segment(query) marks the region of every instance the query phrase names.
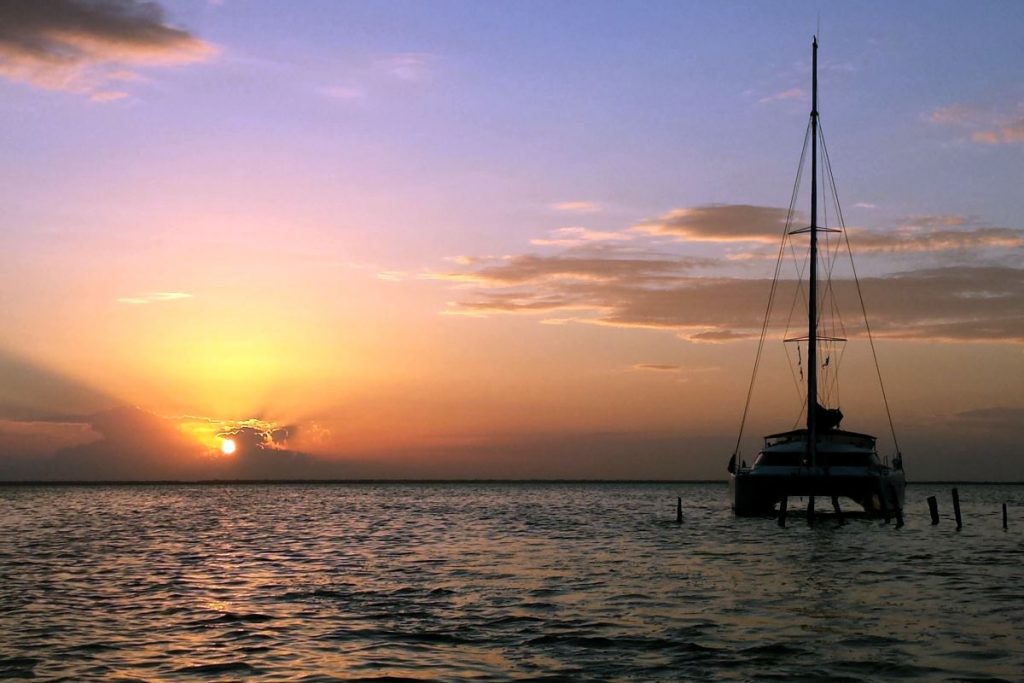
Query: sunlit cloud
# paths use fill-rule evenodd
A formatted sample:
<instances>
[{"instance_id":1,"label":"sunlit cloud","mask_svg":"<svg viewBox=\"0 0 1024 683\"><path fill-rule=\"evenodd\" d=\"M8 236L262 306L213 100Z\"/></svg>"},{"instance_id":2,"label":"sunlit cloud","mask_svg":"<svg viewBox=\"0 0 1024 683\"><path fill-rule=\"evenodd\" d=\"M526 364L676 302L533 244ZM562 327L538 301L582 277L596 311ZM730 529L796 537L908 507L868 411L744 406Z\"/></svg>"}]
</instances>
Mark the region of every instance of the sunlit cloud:
<instances>
[{"instance_id":1,"label":"sunlit cloud","mask_svg":"<svg viewBox=\"0 0 1024 683\"><path fill-rule=\"evenodd\" d=\"M600 203L592 201L564 201L554 203L550 205L551 209L558 212L577 214L588 214L597 213L603 210L603 206Z\"/></svg>"},{"instance_id":2,"label":"sunlit cloud","mask_svg":"<svg viewBox=\"0 0 1024 683\"><path fill-rule=\"evenodd\" d=\"M636 224L631 230L651 235L668 236L684 241L729 242L737 241L760 242L779 242L787 220L787 211L776 207L730 204L713 204L689 208L675 209L660 217Z\"/></svg>"},{"instance_id":3,"label":"sunlit cloud","mask_svg":"<svg viewBox=\"0 0 1024 683\"><path fill-rule=\"evenodd\" d=\"M591 242L616 241L629 241L635 238L634 234L610 231L596 231L581 227L562 227L551 232L548 237L531 239L531 244L542 246L561 246L566 247L575 246Z\"/></svg>"},{"instance_id":4,"label":"sunlit cloud","mask_svg":"<svg viewBox=\"0 0 1024 683\"><path fill-rule=\"evenodd\" d=\"M944 125L966 125L977 119L981 113L978 108L963 104L953 104L937 108L927 115L928 122Z\"/></svg>"},{"instance_id":5,"label":"sunlit cloud","mask_svg":"<svg viewBox=\"0 0 1024 683\"><path fill-rule=\"evenodd\" d=\"M972 140L979 143L991 145L1006 144L1019 144L1024 143L1024 118L1003 124L994 129L977 131L972 134Z\"/></svg>"},{"instance_id":6,"label":"sunlit cloud","mask_svg":"<svg viewBox=\"0 0 1024 683\"><path fill-rule=\"evenodd\" d=\"M757 336L761 327L770 280L757 278L697 275L690 272L702 263L679 258L647 259L590 259L555 256L523 255L499 263L473 266L459 275L463 282L477 284L451 306L449 313L477 315L540 315L550 321L552 311L575 311L574 322L630 328L662 329L695 343L725 343ZM1024 341L1024 270L985 265L936 268L863 278L860 285L872 316L872 327L879 336L908 339ZM848 312L848 333L862 333L856 314L860 308L852 280L834 279L831 287L841 310ZM779 284L776 302L791 302L799 293L796 281L783 279ZM923 248L908 240L875 244L874 249ZM781 334L787 322L776 315L770 322L771 329ZM564 323L565 316L553 319Z\"/></svg>"},{"instance_id":7,"label":"sunlit cloud","mask_svg":"<svg viewBox=\"0 0 1024 683\"><path fill-rule=\"evenodd\" d=\"M987 145L1024 144L1024 117L1019 106L1014 112L1001 111L963 104L953 104L933 110L926 118L931 123L960 129L967 132L971 141L978 144Z\"/></svg>"},{"instance_id":8,"label":"sunlit cloud","mask_svg":"<svg viewBox=\"0 0 1024 683\"><path fill-rule=\"evenodd\" d=\"M193 295L185 292L153 292L135 296L118 298L116 302L125 304L138 305L143 305L153 303L176 301L193 298Z\"/></svg>"},{"instance_id":9,"label":"sunlit cloud","mask_svg":"<svg viewBox=\"0 0 1024 683\"><path fill-rule=\"evenodd\" d=\"M0 76L46 89L80 93L100 102L122 99L128 94L108 85L133 80L138 76L127 67L165 66L198 62L209 58L216 51L213 46L184 30L169 25L159 4L132 0L37 0L31 2L8 0L0 3Z\"/></svg>"},{"instance_id":10,"label":"sunlit cloud","mask_svg":"<svg viewBox=\"0 0 1024 683\"><path fill-rule=\"evenodd\" d=\"M552 280L561 281L614 281L629 276L637 282L655 282L696 268L713 264L716 260L699 257L651 258L640 257L632 251L604 249L596 252L581 252L567 251L558 255L546 256L530 254L509 257L500 261L480 265L476 268L460 272L437 274L438 278L485 284L512 285Z\"/></svg>"},{"instance_id":11,"label":"sunlit cloud","mask_svg":"<svg viewBox=\"0 0 1024 683\"><path fill-rule=\"evenodd\" d=\"M993 227L983 227L961 230L906 227L887 232L860 230L850 230L850 238L858 253L937 252L964 250L997 249L1010 249L1024 247L1024 230Z\"/></svg>"},{"instance_id":12,"label":"sunlit cloud","mask_svg":"<svg viewBox=\"0 0 1024 683\"><path fill-rule=\"evenodd\" d=\"M670 364L648 363L639 363L631 366L631 369L642 371L667 372L679 372L682 366Z\"/></svg>"}]
</instances>

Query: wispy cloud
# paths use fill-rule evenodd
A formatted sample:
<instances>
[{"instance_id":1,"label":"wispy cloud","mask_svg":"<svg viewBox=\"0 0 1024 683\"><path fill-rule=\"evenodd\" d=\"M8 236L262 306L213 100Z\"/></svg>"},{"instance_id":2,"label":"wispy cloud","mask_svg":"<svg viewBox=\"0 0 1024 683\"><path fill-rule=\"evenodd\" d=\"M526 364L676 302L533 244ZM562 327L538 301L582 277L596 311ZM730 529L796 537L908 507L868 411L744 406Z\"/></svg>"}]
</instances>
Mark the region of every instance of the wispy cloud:
<instances>
[{"instance_id":1,"label":"wispy cloud","mask_svg":"<svg viewBox=\"0 0 1024 683\"><path fill-rule=\"evenodd\" d=\"M551 232L548 237L530 239L531 244L542 246L561 246L565 247L581 245L589 242L628 241L634 239L634 235L622 232L606 231L596 231L581 227L562 227Z\"/></svg>"},{"instance_id":2,"label":"wispy cloud","mask_svg":"<svg viewBox=\"0 0 1024 683\"><path fill-rule=\"evenodd\" d=\"M47 89L79 93L101 102L121 99L127 94L114 86L137 77L128 67L161 66L198 62L208 58L217 51L212 45L183 30L169 25L159 4L134 0L6 0L0 3L0 76Z\"/></svg>"},{"instance_id":3,"label":"wispy cloud","mask_svg":"<svg viewBox=\"0 0 1024 683\"><path fill-rule=\"evenodd\" d=\"M646 363L639 363L631 366L632 370L663 372L679 372L682 366L671 364Z\"/></svg>"},{"instance_id":4,"label":"wispy cloud","mask_svg":"<svg viewBox=\"0 0 1024 683\"><path fill-rule=\"evenodd\" d=\"M600 203L592 201L563 201L551 204L550 208L555 211L564 213L581 214L588 214L597 213L603 210L603 206Z\"/></svg>"},{"instance_id":5,"label":"wispy cloud","mask_svg":"<svg viewBox=\"0 0 1024 683\"><path fill-rule=\"evenodd\" d=\"M790 101L804 99L807 97L807 92L801 88L795 87L760 98L758 101L763 104L784 101Z\"/></svg>"},{"instance_id":6,"label":"wispy cloud","mask_svg":"<svg viewBox=\"0 0 1024 683\"><path fill-rule=\"evenodd\" d=\"M1013 112L964 104L953 104L935 109L926 116L930 123L962 130L969 136L970 141L984 145L1001 145L1024 144L1024 119L1020 105Z\"/></svg>"},{"instance_id":7,"label":"wispy cloud","mask_svg":"<svg viewBox=\"0 0 1024 683\"><path fill-rule=\"evenodd\" d=\"M395 78L405 81L416 82L428 80L432 74L438 57L434 54L409 52L410 53L399 53L385 56L376 60L375 65L377 69Z\"/></svg>"},{"instance_id":8,"label":"wispy cloud","mask_svg":"<svg viewBox=\"0 0 1024 683\"><path fill-rule=\"evenodd\" d=\"M995 128L986 130L976 131L972 134L972 140L976 142L989 145L1010 144L1020 144L1024 143L1024 118L1002 124Z\"/></svg>"},{"instance_id":9,"label":"wispy cloud","mask_svg":"<svg viewBox=\"0 0 1024 683\"><path fill-rule=\"evenodd\" d=\"M192 298L192 294L181 292L152 292L136 296L128 297L123 297L116 299L120 303L139 305L145 304L174 301L185 299Z\"/></svg>"},{"instance_id":10,"label":"wispy cloud","mask_svg":"<svg viewBox=\"0 0 1024 683\"><path fill-rule=\"evenodd\" d=\"M859 253L874 252L890 253L899 252L924 252L933 253L963 250L998 249L1011 249L1024 247L1024 230L994 227L981 227L964 230L905 227L888 232L861 230L850 230L850 238Z\"/></svg>"}]
</instances>

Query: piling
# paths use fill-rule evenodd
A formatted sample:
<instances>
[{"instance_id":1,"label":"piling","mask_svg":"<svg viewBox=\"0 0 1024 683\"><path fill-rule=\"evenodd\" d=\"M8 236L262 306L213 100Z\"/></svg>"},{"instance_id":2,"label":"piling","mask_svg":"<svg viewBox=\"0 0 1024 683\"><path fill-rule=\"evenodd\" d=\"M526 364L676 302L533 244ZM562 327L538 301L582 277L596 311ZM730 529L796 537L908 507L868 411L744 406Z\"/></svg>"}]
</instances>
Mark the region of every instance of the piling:
<instances>
[{"instance_id":1,"label":"piling","mask_svg":"<svg viewBox=\"0 0 1024 683\"><path fill-rule=\"evenodd\" d=\"M889 524L891 520L891 514L888 502L888 498L885 492L884 487L878 491L878 498L880 509L883 515L885 524Z\"/></svg>"},{"instance_id":2,"label":"piling","mask_svg":"<svg viewBox=\"0 0 1024 683\"><path fill-rule=\"evenodd\" d=\"M894 513L896 521L896 528L898 529L903 527L904 523L902 511L897 495L895 491L893 491L893 505Z\"/></svg>"},{"instance_id":3,"label":"piling","mask_svg":"<svg viewBox=\"0 0 1024 683\"><path fill-rule=\"evenodd\" d=\"M839 501L837 496L832 496L831 500L835 514L840 524L844 524L845 523Z\"/></svg>"},{"instance_id":4,"label":"piling","mask_svg":"<svg viewBox=\"0 0 1024 683\"><path fill-rule=\"evenodd\" d=\"M931 520L931 525L938 525L939 521L939 516L938 511L937 500L935 496L931 496L927 498Z\"/></svg>"},{"instance_id":5,"label":"piling","mask_svg":"<svg viewBox=\"0 0 1024 683\"><path fill-rule=\"evenodd\" d=\"M813 523L814 519L815 509L815 496L810 496L808 500L807 515L807 522L809 525Z\"/></svg>"},{"instance_id":6,"label":"piling","mask_svg":"<svg viewBox=\"0 0 1024 683\"><path fill-rule=\"evenodd\" d=\"M784 496L781 500L779 506L778 525L784 528L786 525L787 505L788 501L788 497Z\"/></svg>"},{"instance_id":7,"label":"piling","mask_svg":"<svg viewBox=\"0 0 1024 683\"><path fill-rule=\"evenodd\" d=\"M952 498L956 523L956 528L958 531L962 529L962 521L959 498L958 489L954 487L951 492L952 494Z\"/></svg>"},{"instance_id":8,"label":"piling","mask_svg":"<svg viewBox=\"0 0 1024 683\"><path fill-rule=\"evenodd\" d=\"M1008 530L1007 504L1004 502L1002 505L1002 525L1004 530Z\"/></svg>"},{"instance_id":9,"label":"piling","mask_svg":"<svg viewBox=\"0 0 1024 683\"><path fill-rule=\"evenodd\" d=\"M677 497L677 505L676 524L682 524L683 518L681 497Z\"/></svg>"}]
</instances>

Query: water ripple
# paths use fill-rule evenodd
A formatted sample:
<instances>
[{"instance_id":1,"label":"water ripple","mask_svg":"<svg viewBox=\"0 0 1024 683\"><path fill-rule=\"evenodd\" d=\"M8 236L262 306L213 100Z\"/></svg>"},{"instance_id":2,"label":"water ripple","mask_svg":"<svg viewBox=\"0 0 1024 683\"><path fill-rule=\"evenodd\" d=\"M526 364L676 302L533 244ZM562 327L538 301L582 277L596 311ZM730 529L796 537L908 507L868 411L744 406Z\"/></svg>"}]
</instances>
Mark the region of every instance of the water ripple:
<instances>
[{"instance_id":1,"label":"water ripple","mask_svg":"<svg viewBox=\"0 0 1024 683\"><path fill-rule=\"evenodd\" d=\"M1024 595L1019 568L1024 549L1016 522L1004 533L998 506L1011 501L1011 519L1021 519L1024 486L960 486L965 528L957 533L948 519L932 528L924 498L949 495L942 487L911 487L903 530L871 520L823 518L812 526L795 516L785 530L769 519L736 519L727 511L724 486L672 484L496 484L0 487L0 679L391 681L530 680L778 680L782 681L1017 680L1024 669ZM683 496L685 524L674 524L675 496Z\"/></svg>"}]
</instances>

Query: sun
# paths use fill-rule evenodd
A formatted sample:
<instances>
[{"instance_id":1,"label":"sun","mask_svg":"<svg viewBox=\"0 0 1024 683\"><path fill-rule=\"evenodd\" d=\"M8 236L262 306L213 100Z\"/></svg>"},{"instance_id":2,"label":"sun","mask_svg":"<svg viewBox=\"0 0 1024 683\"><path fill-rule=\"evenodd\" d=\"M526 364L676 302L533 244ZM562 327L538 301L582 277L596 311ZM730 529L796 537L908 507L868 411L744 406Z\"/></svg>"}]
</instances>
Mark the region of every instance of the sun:
<instances>
[{"instance_id":1,"label":"sun","mask_svg":"<svg viewBox=\"0 0 1024 683\"><path fill-rule=\"evenodd\" d=\"M237 447L235 441L232 439L224 439L221 444L221 449L223 454L227 455L231 455L235 452Z\"/></svg>"}]
</instances>

